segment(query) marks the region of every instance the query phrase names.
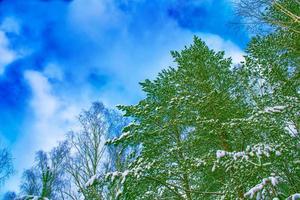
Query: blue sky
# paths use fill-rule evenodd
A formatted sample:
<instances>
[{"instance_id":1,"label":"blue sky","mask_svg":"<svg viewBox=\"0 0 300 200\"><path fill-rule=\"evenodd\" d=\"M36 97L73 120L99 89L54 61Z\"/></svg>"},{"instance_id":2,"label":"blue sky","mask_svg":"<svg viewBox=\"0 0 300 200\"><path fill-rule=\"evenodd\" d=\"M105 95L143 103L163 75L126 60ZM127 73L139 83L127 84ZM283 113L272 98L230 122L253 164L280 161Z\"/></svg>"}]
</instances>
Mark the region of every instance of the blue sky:
<instances>
[{"instance_id":1,"label":"blue sky","mask_svg":"<svg viewBox=\"0 0 300 200\"><path fill-rule=\"evenodd\" d=\"M92 102L98 100L103 102L108 106L113 107L117 104L134 104L144 97L138 83L147 78L153 78L162 69L174 64L169 54L170 50L179 50L192 42L193 35L199 36L212 48L216 50L226 50L228 56L232 56L235 63L242 60L243 50L248 40L248 35L240 28L233 27L229 24L234 18L232 2L229 0L133 0L3 0L0 3L0 133L1 145L5 145L12 149L16 171L15 176L10 179L2 190L17 190L21 173L24 168L28 168L32 163L34 156L34 152L40 149L49 150L60 140L64 139L64 134L69 130L77 128L76 117L81 110L89 107Z\"/></svg>"}]
</instances>

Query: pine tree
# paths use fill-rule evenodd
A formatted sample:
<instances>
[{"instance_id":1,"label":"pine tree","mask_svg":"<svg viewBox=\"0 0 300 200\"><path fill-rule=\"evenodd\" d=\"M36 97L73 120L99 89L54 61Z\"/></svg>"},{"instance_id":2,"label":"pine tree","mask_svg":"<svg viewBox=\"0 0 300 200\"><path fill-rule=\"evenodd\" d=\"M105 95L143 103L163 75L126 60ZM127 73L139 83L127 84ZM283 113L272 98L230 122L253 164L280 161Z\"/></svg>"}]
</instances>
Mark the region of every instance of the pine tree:
<instances>
[{"instance_id":1,"label":"pine tree","mask_svg":"<svg viewBox=\"0 0 300 200\"><path fill-rule=\"evenodd\" d=\"M121 110L125 111L125 115L134 118L134 123L124 129L125 133L118 139L111 142L115 144L121 144L136 147L135 158L127 171L114 175L120 175L123 183L124 199L132 198L159 199L167 198L182 199L195 199L210 196L219 196L223 194L221 190L223 175L219 172L215 172L213 176L211 171L216 150L223 149L230 151L235 147L235 140L240 139L222 125L232 118L243 117L248 109L246 103L242 101L241 95L235 95L237 77L231 72L231 59L225 59L223 51L216 53L208 48L201 40L195 38L193 45L185 48L182 52L171 52L178 65L177 69L171 68L162 71L154 81L147 80L141 84L147 94L146 98L134 106L119 106Z\"/></svg>"},{"instance_id":2,"label":"pine tree","mask_svg":"<svg viewBox=\"0 0 300 200\"><path fill-rule=\"evenodd\" d=\"M178 66L167 70L163 70L154 81L147 80L141 84L146 93L147 97L136 105L118 107L125 112L125 116L133 118L134 123L126 127L120 137L108 142L115 145L120 144L130 152L131 163L125 171L109 173L108 177L116 184L121 184L119 193L121 199L233 199L241 199L257 197L258 199L285 198L299 190L299 111L299 71L295 64L297 60L275 49L280 49L276 43L269 44L269 36L261 38L256 38L249 45L245 62L238 66L232 67L230 59L225 59L222 52L216 53L208 48L201 40L195 37L194 44L180 52L171 52Z\"/></svg>"}]
</instances>

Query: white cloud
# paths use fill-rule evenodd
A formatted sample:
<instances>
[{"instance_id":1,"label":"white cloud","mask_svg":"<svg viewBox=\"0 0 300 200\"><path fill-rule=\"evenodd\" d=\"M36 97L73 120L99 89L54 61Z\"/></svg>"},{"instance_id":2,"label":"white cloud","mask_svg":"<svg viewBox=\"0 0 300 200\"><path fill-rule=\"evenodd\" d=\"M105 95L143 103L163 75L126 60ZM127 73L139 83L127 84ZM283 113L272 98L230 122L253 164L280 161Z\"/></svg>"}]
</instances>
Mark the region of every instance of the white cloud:
<instances>
[{"instance_id":1,"label":"white cloud","mask_svg":"<svg viewBox=\"0 0 300 200\"><path fill-rule=\"evenodd\" d=\"M62 96L57 95L49 79L45 73L32 70L28 70L24 72L24 77L30 88L32 93L32 97L30 101L29 111L27 114L27 118L21 135L17 142L12 146L13 154L15 158L14 164L17 171L17 174L9 180L4 189L9 190L18 190L19 180L20 182L23 170L32 166L36 151L41 150L49 151L60 141L64 139L67 132L72 129L78 129L76 118L84 105L82 102L71 102L70 99L66 99Z\"/></svg>"},{"instance_id":2,"label":"white cloud","mask_svg":"<svg viewBox=\"0 0 300 200\"><path fill-rule=\"evenodd\" d=\"M27 70L24 74L24 78L28 83L31 89L32 93L32 98L30 102L30 107L31 113L28 115L31 117L28 121L28 128L29 130L25 132L25 136L31 141L28 141L32 147L34 151L41 149L48 151L57 144L57 141L64 139L65 133L75 126L76 122L76 117L79 113L81 108L81 102L74 103L67 99L63 96L57 94L48 78L44 73L31 70Z\"/></svg>"},{"instance_id":3,"label":"white cloud","mask_svg":"<svg viewBox=\"0 0 300 200\"><path fill-rule=\"evenodd\" d=\"M244 61L244 57L243 56L245 53L235 44L231 41L229 40L225 40L221 37L217 35L205 33L199 33L199 35L205 42L208 46L216 51L225 51L225 56L227 57L231 57L234 64L241 63L239 62Z\"/></svg>"},{"instance_id":4,"label":"white cloud","mask_svg":"<svg viewBox=\"0 0 300 200\"><path fill-rule=\"evenodd\" d=\"M174 64L170 55L170 50L182 50L184 46L192 43L192 39L195 34L199 36L207 43L209 47L217 51L225 50L225 56L232 56L233 63L237 63L243 59L243 51L230 40L225 40L221 37L217 35L206 33L192 32L179 26L174 19L162 15L158 21L152 22L147 21L143 22L139 22L135 15L137 11L133 11L133 16L129 13L125 13L116 7L114 2L106 0L102 1L92 0L79 0L73 1L69 7L68 19L74 32L90 42L89 57L82 63L78 63L78 66L74 66L77 70L70 73L76 73L78 80L82 81L81 91L88 89L95 92L93 97L99 98L106 103L110 105L134 103L143 96L138 82L142 81L147 78L153 79L160 70ZM92 89L87 86L86 80L90 72L103 74L114 78L104 85L99 86L99 90ZM212 0L205 0L205 4L209 4Z\"/></svg>"},{"instance_id":5,"label":"white cloud","mask_svg":"<svg viewBox=\"0 0 300 200\"><path fill-rule=\"evenodd\" d=\"M33 97L31 101L31 105L35 115L36 116L42 121L44 120L46 121L50 119L57 111L59 107L59 100L54 97L51 93L51 86L48 81L48 80L44 75L39 72L35 71L26 71L24 75L25 78L28 82L32 91Z\"/></svg>"}]
</instances>

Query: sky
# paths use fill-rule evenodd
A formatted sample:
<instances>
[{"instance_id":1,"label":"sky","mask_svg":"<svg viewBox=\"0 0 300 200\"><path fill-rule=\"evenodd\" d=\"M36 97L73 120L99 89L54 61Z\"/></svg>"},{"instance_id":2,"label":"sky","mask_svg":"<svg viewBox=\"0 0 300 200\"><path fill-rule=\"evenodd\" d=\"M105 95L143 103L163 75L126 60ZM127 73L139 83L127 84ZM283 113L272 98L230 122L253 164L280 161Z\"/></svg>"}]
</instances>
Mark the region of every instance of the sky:
<instances>
[{"instance_id":1,"label":"sky","mask_svg":"<svg viewBox=\"0 0 300 200\"><path fill-rule=\"evenodd\" d=\"M40 149L48 151L56 145L58 141L63 140L66 132L77 128L76 118L83 109L88 109L92 102L101 101L107 106L113 108L118 104L135 104L145 96L138 83L148 78L153 79L159 71L169 66L176 66L170 55L170 50L179 50L192 43L194 34L206 42L209 47L217 51L224 50L227 57L231 56L235 64L243 59L243 52L249 39L247 34L242 27L234 27L230 23L237 20L231 0L57 0L0 0L0 146L7 146L11 151L14 158L15 175L9 179L1 190L0 194L8 190L18 191L19 182L22 171L32 165L35 152Z\"/></svg>"}]
</instances>

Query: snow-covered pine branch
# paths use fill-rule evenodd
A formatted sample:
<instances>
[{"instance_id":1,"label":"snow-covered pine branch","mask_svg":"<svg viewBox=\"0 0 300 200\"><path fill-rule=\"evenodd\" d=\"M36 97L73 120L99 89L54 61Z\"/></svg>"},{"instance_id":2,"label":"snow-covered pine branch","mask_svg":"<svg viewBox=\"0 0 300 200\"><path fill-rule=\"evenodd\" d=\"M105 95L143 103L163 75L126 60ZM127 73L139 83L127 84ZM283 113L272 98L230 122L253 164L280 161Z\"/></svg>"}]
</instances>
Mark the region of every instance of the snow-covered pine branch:
<instances>
[{"instance_id":1,"label":"snow-covered pine branch","mask_svg":"<svg viewBox=\"0 0 300 200\"><path fill-rule=\"evenodd\" d=\"M246 197L249 197L251 199L256 196L256 199L263 199L265 198L260 196L263 195L264 195L264 189L265 189L267 185L272 185L270 186L276 187L279 181L279 177L271 176L267 178L265 178L258 184L252 188L247 192L243 195ZM276 194L272 194L275 196L276 196Z\"/></svg>"}]
</instances>

